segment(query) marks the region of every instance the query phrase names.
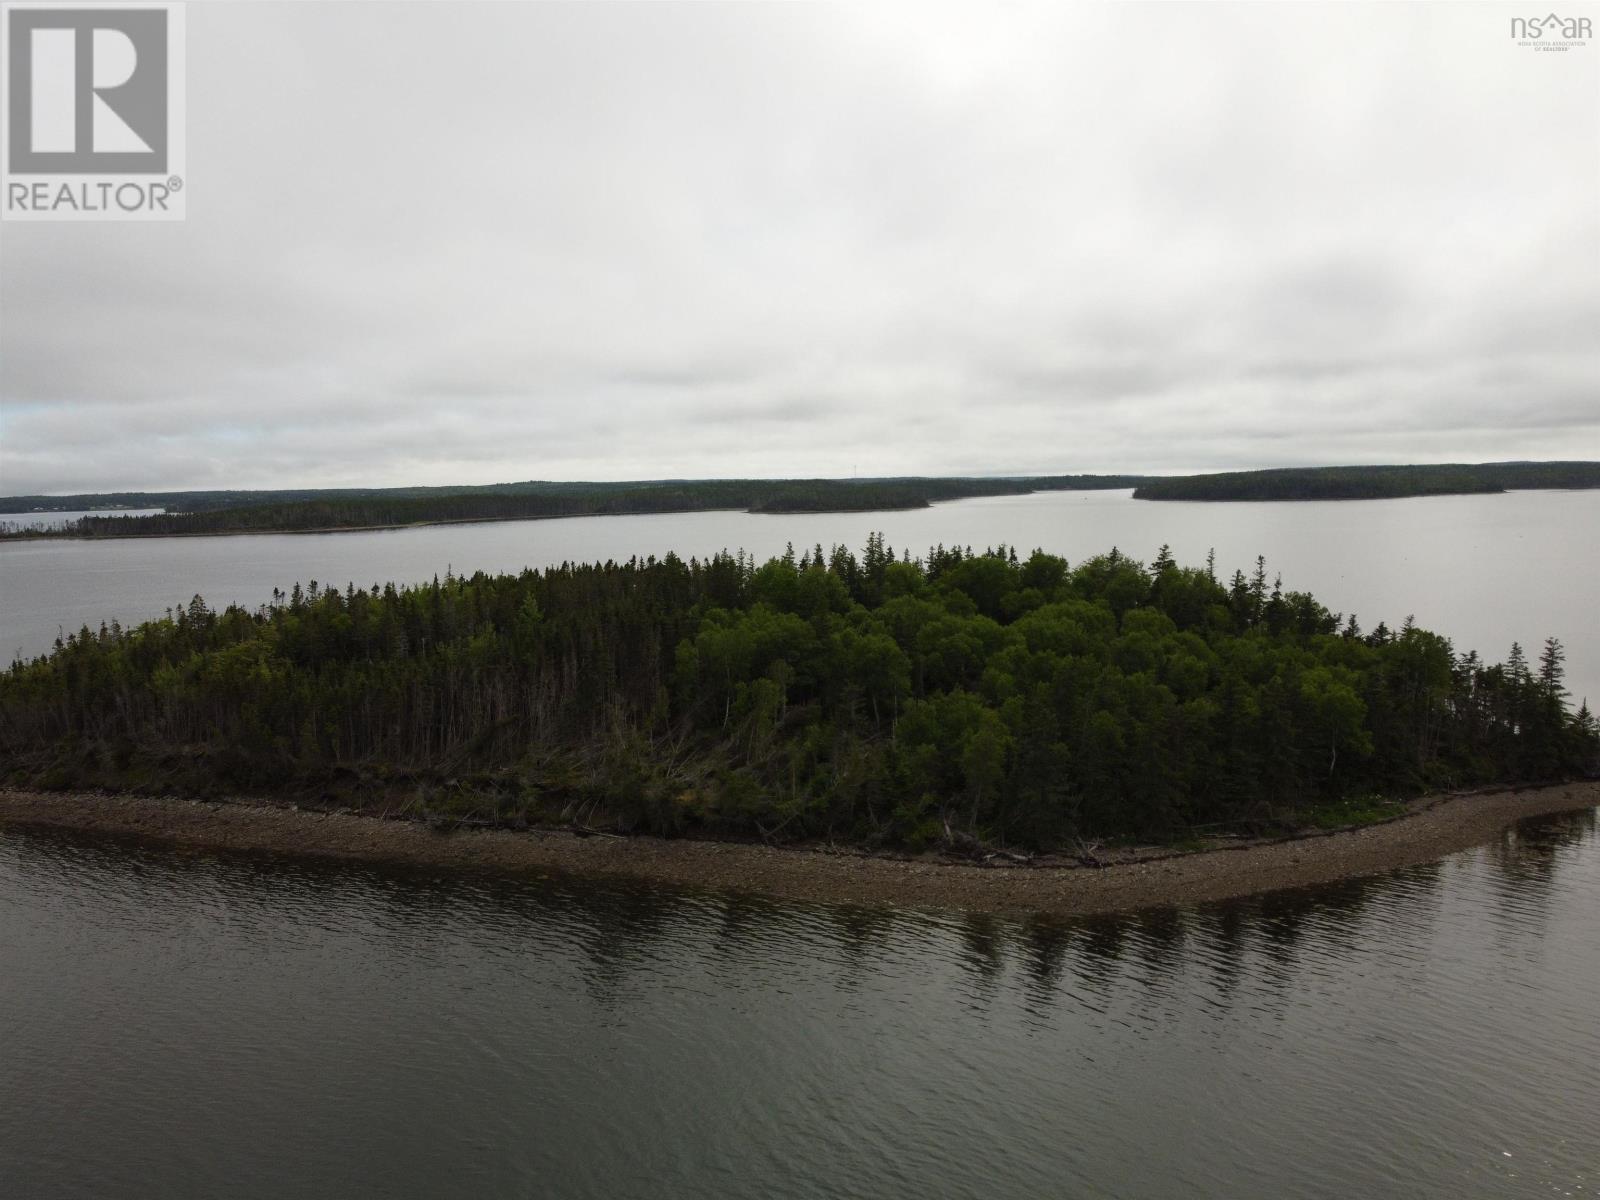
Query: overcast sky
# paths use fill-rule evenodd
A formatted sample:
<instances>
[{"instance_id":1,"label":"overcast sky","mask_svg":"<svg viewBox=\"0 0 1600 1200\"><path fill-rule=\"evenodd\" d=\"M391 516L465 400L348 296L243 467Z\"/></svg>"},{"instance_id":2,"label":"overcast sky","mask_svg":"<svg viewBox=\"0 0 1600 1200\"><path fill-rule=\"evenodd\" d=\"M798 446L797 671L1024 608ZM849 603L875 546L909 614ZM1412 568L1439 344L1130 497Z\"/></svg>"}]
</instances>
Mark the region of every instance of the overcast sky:
<instances>
[{"instance_id":1,"label":"overcast sky","mask_svg":"<svg viewBox=\"0 0 1600 1200\"><path fill-rule=\"evenodd\" d=\"M1507 29L1530 5L1218 5L1014 8L190 3L186 223L0 225L0 492L667 477L1202 470L1296 464L1600 457L1600 42L1562 55L1518 48Z\"/></svg>"}]
</instances>

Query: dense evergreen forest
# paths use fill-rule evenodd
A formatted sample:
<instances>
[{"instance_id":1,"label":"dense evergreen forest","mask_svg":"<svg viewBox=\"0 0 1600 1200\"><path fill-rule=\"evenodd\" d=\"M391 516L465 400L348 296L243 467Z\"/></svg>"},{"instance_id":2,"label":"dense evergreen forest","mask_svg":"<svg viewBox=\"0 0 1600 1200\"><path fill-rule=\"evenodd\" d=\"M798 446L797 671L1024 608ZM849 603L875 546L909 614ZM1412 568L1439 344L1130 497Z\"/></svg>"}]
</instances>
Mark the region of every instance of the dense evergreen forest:
<instances>
[{"instance_id":1,"label":"dense evergreen forest","mask_svg":"<svg viewBox=\"0 0 1600 1200\"><path fill-rule=\"evenodd\" d=\"M1170 839L1223 829L1260 829L1381 812L1391 799L1442 786L1555 777L1600 766L1600 737L1588 708L1566 704L1560 643L1549 641L1533 664L1517 646L1495 666L1410 623L1370 630L1269 578L1264 563L1229 580L1173 562L1165 548L1148 567L1116 551L1074 565L1046 553L935 547L916 560L873 537L859 556L837 546L760 562L726 553L443 579L418 587L298 587L257 611L213 611L200 599L136 629L86 629L0 676L0 776L15 784L278 796L425 816L774 838L830 837L866 844L1059 846L1115 836Z\"/></svg>"},{"instance_id":2,"label":"dense evergreen forest","mask_svg":"<svg viewBox=\"0 0 1600 1200\"><path fill-rule=\"evenodd\" d=\"M1119 475L1078 475L1022 478L918 478L859 480L721 480L629 482L612 484L531 482L470 488L366 490L270 493L179 493L166 500L167 512L142 516L93 513L73 521L42 527L0 522L0 538L71 537L89 538L256 532L294 532L403 526L412 524L636 513L666 513L726 509L760 512L879 511L925 507L934 502L982 496L1023 494L1040 490L1101 490L1133 487L1147 477ZM57 497L0 498L0 511L45 511L70 499L81 508L112 501L91 496ZM152 507L163 503L160 493L118 493L115 502L138 500Z\"/></svg>"},{"instance_id":3,"label":"dense evergreen forest","mask_svg":"<svg viewBox=\"0 0 1600 1200\"><path fill-rule=\"evenodd\" d=\"M1510 463L1296 468L1224 473L1153 479L1137 485L1135 499L1221 501L1367 499L1452 494L1496 493L1521 489L1571 489L1600 487L1600 462L1516 462Z\"/></svg>"}]
</instances>

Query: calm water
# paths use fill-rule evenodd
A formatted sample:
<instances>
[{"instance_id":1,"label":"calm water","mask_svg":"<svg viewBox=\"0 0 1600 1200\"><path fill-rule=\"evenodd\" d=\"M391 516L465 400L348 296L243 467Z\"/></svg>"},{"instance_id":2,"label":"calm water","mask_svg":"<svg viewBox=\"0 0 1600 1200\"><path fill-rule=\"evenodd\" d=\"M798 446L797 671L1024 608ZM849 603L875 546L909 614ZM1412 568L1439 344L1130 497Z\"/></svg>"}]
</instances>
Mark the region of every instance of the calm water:
<instances>
[{"instance_id":1,"label":"calm water","mask_svg":"<svg viewBox=\"0 0 1600 1200\"><path fill-rule=\"evenodd\" d=\"M102 840L0 832L0 1195L38 1200L60 1197L687 1197L1441 1197L1594 1196L1600 1179L1600 842L1594 810L1526 824L1497 843L1388 876L1224 905L1063 924L813 906L562 881L445 879L253 858L186 855Z\"/></svg>"},{"instance_id":2,"label":"calm water","mask_svg":"<svg viewBox=\"0 0 1600 1200\"><path fill-rule=\"evenodd\" d=\"M1259 553L1290 587L1310 591L1334 610L1357 613L1366 629L1414 614L1419 623L1499 661L1519 639L1533 657L1547 635L1567 644L1570 691L1600 701L1600 490L1353 502L1208 504L1132 501L1130 492L1052 493L960 501L913 512L760 516L735 512L585 518L447 526L361 533L0 544L0 658L44 652L59 632L110 619L136 623L200 594L216 607L235 601L254 607L297 582L420 582L447 571L507 571L556 563L743 548L764 557L816 543L862 547L870 531L882 529L892 545L920 553L933 543L1041 547L1075 560L1116 547L1147 561L1167 542L1182 562L1199 565L1213 546L1221 573L1250 568Z\"/></svg>"}]
</instances>

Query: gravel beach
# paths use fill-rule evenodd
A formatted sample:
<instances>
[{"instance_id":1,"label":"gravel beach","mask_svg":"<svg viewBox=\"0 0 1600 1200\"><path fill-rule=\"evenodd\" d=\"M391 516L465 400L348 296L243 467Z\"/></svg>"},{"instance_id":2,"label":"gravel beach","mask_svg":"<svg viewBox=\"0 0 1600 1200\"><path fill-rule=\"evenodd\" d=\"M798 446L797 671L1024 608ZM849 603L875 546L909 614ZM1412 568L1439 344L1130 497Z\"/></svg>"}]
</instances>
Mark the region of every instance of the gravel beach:
<instances>
[{"instance_id":1,"label":"gravel beach","mask_svg":"<svg viewBox=\"0 0 1600 1200\"><path fill-rule=\"evenodd\" d=\"M1355 829L1176 853L1155 848L1123 852L1102 868L1044 859L1046 865L979 865L937 857L897 857L815 846L778 847L700 840L577 834L569 831L465 829L446 832L415 822L249 801L214 802L143 796L0 790L0 830L9 825L88 831L225 850L507 872L568 872L807 901L1062 914L1089 914L1208 901L1271 890L1324 883L1423 862L1493 839L1519 818L1600 805L1600 781L1521 789L1444 794L1418 800L1398 819Z\"/></svg>"}]
</instances>

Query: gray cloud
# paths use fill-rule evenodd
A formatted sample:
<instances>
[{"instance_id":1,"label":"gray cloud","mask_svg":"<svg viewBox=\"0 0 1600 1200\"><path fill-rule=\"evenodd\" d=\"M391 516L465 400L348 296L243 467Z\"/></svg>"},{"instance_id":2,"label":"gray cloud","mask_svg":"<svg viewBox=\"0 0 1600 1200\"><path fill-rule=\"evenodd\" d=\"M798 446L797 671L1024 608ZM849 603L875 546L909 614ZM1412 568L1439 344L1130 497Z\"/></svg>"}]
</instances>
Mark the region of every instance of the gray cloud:
<instances>
[{"instance_id":1,"label":"gray cloud","mask_svg":"<svg viewBox=\"0 0 1600 1200\"><path fill-rule=\"evenodd\" d=\"M1301 463L1600 456L1600 125L1595 51L1533 55L1511 44L1499 6L1096 6L1082 8L225 4L189 7L189 221L174 225L0 226L0 491L735 475L1216 469Z\"/></svg>"}]
</instances>

